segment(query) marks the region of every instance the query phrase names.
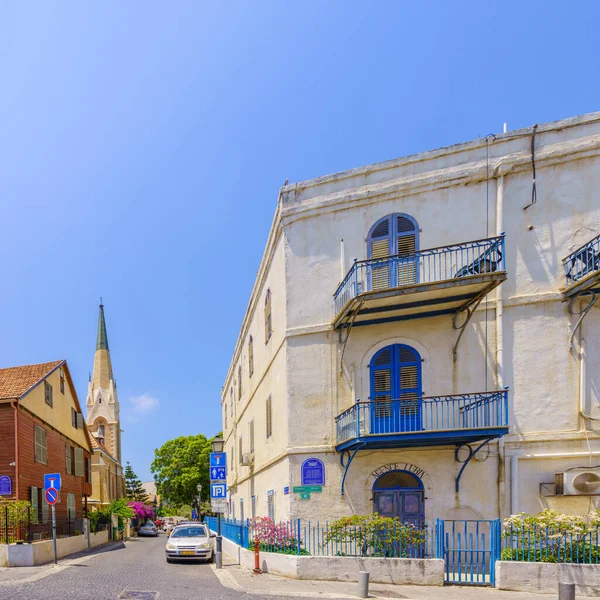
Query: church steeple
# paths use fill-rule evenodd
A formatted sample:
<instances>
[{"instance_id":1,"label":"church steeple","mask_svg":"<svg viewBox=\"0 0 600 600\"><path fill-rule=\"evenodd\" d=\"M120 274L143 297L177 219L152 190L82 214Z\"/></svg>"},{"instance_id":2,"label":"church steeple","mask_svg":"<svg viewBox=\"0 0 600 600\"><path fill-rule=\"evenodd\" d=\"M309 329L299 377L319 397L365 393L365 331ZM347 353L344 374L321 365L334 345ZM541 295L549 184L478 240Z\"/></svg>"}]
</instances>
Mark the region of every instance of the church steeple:
<instances>
[{"instance_id":1,"label":"church steeple","mask_svg":"<svg viewBox=\"0 0 600 600\"><path fill-rule=\"evenodd\" d=\"M101 301L99 308L97 337L93 371L88 386L87 409L88 407L87 423L92 435L102 442L113 457L120 463L121 459L121 450L119 405L116 385L114 380L105 319L104 306Z\"/></svg>"}]
</instances>

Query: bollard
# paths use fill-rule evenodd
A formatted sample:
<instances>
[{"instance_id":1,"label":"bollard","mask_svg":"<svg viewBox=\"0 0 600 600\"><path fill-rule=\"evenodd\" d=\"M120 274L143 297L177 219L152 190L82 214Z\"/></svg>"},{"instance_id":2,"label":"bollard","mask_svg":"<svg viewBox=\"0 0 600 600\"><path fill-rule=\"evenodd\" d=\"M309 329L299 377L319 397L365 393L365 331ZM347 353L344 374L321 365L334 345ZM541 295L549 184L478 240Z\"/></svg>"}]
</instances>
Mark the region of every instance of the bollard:
<instances>
[{"instance_id":1,"label":"bollard","mask_svg":"<svg viewBox=\"0 0 600 600\"><path fill-rule=\"evenodd\" d=\"M260 543L257 537L254 540L254 552L255 564L253 572L255 574L261 574L262 572L260 568L260 553L259 555L260 547Z\"/></svg>"},{"instance_id":2,"label":"bollard","mask_svg":"<svg viewBox=\"0 0 600 600\"><path fill-rule=\"evenodd\" d=\"M560 582L558 590L558 600L575 600L575 583L566 583Z\"/></svg>"},{"instance_id":3,"label":"bollard","mask_svg":"<svg viewBox=\"0 0 600 600\"><path fill-rule=\"evenodd\" d=\"M216 569L221 569L222 567L222 537L221 535L217 535L216 540Z\"/></svg>"},{"instance_id":4,"label":"bollard","mask_svg":"<svg viewBox=\"0 0 600 600\"><path fill-rule=\"evenodd\" d=\"M358 593L359 598L368 598L369 592L369 579L370 573L365 571L360 571L359 574L359 595Z\"/></svg>"}]
</instances>

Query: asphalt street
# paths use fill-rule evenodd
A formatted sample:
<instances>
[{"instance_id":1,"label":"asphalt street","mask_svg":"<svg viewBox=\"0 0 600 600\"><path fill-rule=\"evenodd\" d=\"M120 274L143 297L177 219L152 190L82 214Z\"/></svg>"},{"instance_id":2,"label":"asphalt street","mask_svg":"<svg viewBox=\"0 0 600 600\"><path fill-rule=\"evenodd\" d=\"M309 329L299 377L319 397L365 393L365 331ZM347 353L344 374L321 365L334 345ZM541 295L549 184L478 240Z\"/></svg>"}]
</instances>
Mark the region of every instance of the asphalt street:
<instances>
[{"instance_id":1,"label":"asphalt street","mask_svg":"<svg viewBox=\"0 0 600 600\"><path fill-rule=\"evenodd\" d=\"M114 600L128 598L148 600L202 600L256 599L257 595L250 595L222 586L209 564L195 562L167 564L164 556L165 534L161 534L158 538L139 538L123 543L109 545L90 555L59 562L58 568L50 566L27 569L0 569L0 600Z\"/></svg>"}]
</instances>

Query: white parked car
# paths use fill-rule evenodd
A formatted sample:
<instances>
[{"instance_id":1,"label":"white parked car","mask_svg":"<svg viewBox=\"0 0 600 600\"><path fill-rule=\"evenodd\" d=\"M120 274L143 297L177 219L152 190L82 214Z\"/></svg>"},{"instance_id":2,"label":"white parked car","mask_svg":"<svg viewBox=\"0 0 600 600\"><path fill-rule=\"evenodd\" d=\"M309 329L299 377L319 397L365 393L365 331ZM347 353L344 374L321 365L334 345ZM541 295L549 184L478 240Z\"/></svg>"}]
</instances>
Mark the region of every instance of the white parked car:
<instances>
[{"instance_id":1,"label":"white parked car","mask_svg":"<svg viewBox=\"0 0 600 600\"><path fill-rule=\"evenodd\" d=\"M206 525L199 523L187 523L175 527L169 537L166 544L166 561L193 559L206 559L210 562L214 561L216 551L215 548L215 535L210 533Z\"/></svg>"}]
</instances>

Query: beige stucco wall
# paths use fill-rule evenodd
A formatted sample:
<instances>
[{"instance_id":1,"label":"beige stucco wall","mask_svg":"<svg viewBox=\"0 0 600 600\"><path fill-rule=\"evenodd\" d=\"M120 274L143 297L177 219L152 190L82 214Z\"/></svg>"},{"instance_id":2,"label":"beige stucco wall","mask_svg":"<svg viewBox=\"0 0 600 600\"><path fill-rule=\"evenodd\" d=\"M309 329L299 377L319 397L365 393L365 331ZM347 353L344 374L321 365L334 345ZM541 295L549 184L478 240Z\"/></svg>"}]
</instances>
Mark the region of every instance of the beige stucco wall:
<instances>
[{"instance_id":1,"label":"beige stucco wall","mask_svg":"<svg viewBox=\"0 0 600 600\"><path fill-rule=\"evenodd\" d=\"M60 390L60 367L53 372L46 379L52 387L53 399L53 406L46 405L44 387L43 383L39 385L20 399L20 404L77 444L91 451L90 445L84 429L73 428L71 408L75 408L79 413L75 400L75 394L70 385L65 373L64 395Z\"/></svg>"},{"instance_id":2,"label":"beige stucco wall","mask_svg":"<svg viewBox=\"0 0 600 600\"><path fill-rule=\"evenodd\" d=\"M530 131L500 136L489 144L489 161L486 165L486 142L480 140L284 187L270 240L280 235L276 252L266 252L255 289L263 290L265 278L277 283L277 296L286 302L274 328L282 345L281 359L260 352L262 305L251 302L238 347L245 347L249 324L260 332L255 337L255 384L244 383L245 397L233 422L245 433L248 419L254 418L256 431L255 490L263 494L269 478L265 468L277 474L278 489L299 484L301 461L310 455L326 462L327 483L322 492L303 502L296 496L276 495L277 513L315 519L372 511L372 471L386 463L410 463L425 471L426 518L493 518L511 512L511 485L519 489L517 509L535 512L550 505L573 511L587 511L589 499L549 498L540 492L542 484L552 484L554 473L570 467L600 464L600 425L580 417L580 403L590 415L600 419L600 312L595 308L588 314L571 350L568 342L577 317L570 315L560 291L563 286L562 258L600 233L600 204L595 192L600 186L600 113L562 123L539 126L536 138L537 204L523 211L531 196ZM396 212L408 213L420 223L420 249L467 241L506 232L506 281L482 303L467 327L454 363L451 352L458 332L452 328L451 315L353 328L345 348L332 328L334 291L355 259L367 258L367 234L377 219ZM454 447L359 452L349 471L346 496L340 496L341 468L335 446L335 416L359 399L369 399L369 361L377 350L392 343L406 343L418 350L422 358L423 395L461 394L510 386L510 435L492 444L483 461L472 461L463 474L460 495L454 493L454 480L461 466L454 458ZM272 393L274 418L281 433L264 452L259 432L264 422L264 398ZM222 396L227 403L230 386L242 351L235 355ZM288 453L290 459L269 466L268 458ZM521 456L519 471L511 474L510 457ZM497 300L502 300L501 337L497 329ZM229 417L226 450L230 450L234 426ZM501 338L504 362L501 368L496 360ZM503 187L503 205L499 207L499 176ZM232 495L249 492L240 483ZM540 454L558 454L550 458L536 458ZM581 361L582 338L585 359Z\"/></svg>"}]
</instances>

